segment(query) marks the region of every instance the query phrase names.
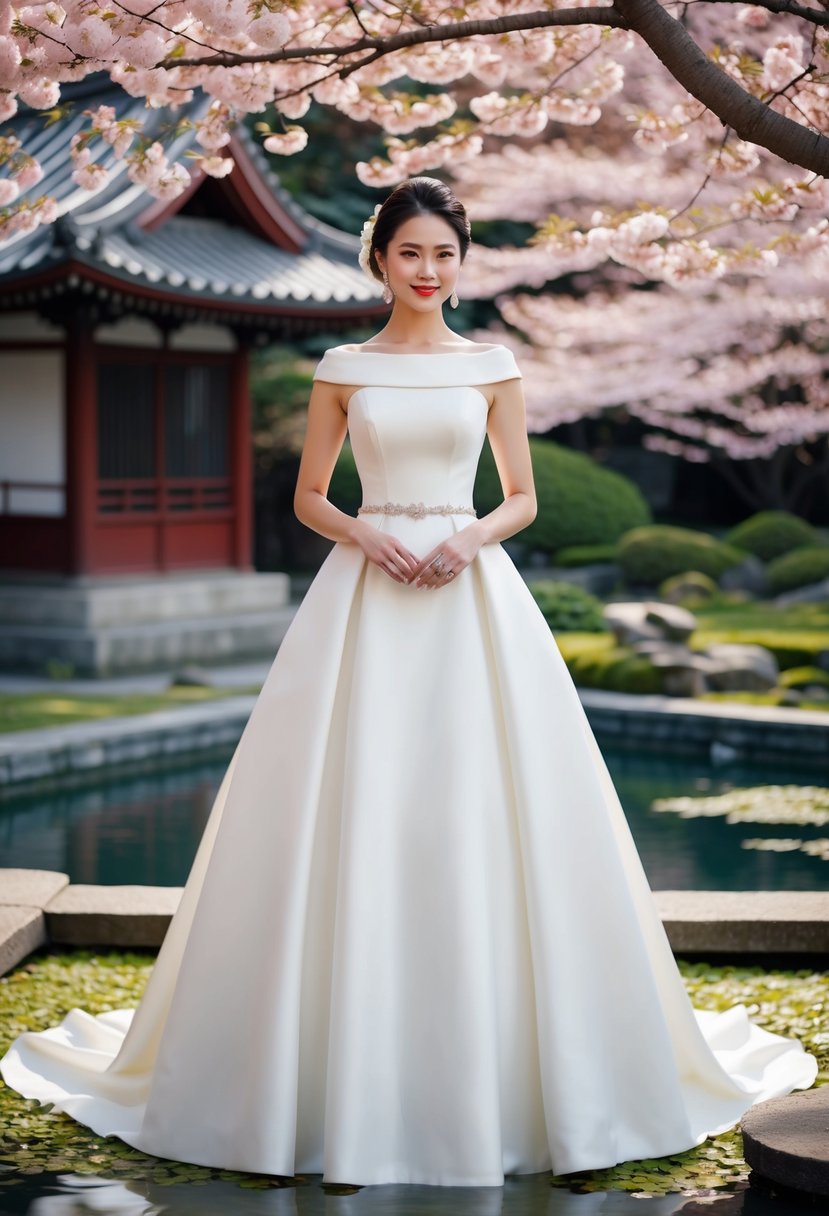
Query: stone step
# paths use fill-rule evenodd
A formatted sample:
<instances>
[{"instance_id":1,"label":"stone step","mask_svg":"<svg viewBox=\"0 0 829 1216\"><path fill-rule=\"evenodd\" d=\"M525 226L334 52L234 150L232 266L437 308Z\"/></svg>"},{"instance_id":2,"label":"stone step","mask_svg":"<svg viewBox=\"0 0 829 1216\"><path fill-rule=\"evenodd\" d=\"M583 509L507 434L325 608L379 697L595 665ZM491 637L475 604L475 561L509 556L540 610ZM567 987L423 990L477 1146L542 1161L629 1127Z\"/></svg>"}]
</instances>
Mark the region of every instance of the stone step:
<instances>
[{"instance_id":1,"label":"stone step","mask_svg":"<svg viewBox=\"0 0 829 1216\"><path fill-rule=\"evenodd\" d=\"M9 917L0 924L0 958L6 971L40 944L109 947L160 947L184 888L143 885L72 884L64 873L0 868L0 912L8 912L17 906L30 914L33 910L44 918L42 938L25 948L38 927ZM783 959L787 956L829 956L829 896L820 892L743 892L655 891L654 898L674 953ZM3 935L3 925L7 925L9 941Z\"/></svg>"},{"instance_id":2,"label":"stone step","mask_svg":"<svg viewBox=\"0 0 829 1216\"><path fill-rule=\"evenodd\" d=\"M812 1197L829 1197L829 1086L824 1085L817 1088L760 1103L746 1112L741 1122L745 1160L757 1175L779 1186L804 1193Z\"/></svg>"},{"instance_id":3,"label":"stone step","mask_svg":"<svg viewBox=\"0 0 829 1216\"><path fill-rule=\"evenodd\" d=\"M43 624L6 624L0 634L0 667L7 671L34 671L42 674L46 661L69 664L73 674L97 677L144 671L153 671L192 662L219 663L274 656L296 611L294 604L276 604L264 612L239 612L231 616L197 616L94 627L71 627Z\"/></svg>"},{"instance_id":4,"label":"stone step","mask_svg":"<svg viewBox=\"0 0 829 1216\"><path fill-rule=\"evenodd\" d=\"M126 628L137 623L176 621L185 616L193 619L268 612L290 601L290 576L281 572L262 573L232 570L219 570L166 576L124 576L117 578L64 579L47 582L24 580L6 580L0 590L0 624L54 627L68 629Z\"/></svg>"}]
</instances>

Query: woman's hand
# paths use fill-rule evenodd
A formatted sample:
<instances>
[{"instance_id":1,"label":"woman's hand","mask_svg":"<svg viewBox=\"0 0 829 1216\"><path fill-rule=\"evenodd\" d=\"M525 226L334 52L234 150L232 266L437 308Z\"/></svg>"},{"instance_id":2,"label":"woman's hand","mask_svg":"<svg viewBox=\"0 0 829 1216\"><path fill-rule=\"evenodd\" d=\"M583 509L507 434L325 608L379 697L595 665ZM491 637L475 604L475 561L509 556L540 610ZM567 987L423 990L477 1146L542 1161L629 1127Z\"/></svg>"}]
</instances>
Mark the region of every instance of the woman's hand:
<instances>
[{"instance_id":1,"label":"woman's hand","mask_svg":"<svg viewBox=\"0 0 829 1216\"><path fill-rule=\"evenodd\" d=\"M377 565L383 572L396 581L408 584L413 576L418 566L418 559L402 542L392 535L362 522L354 531L354 540L359 544L368 560Z\"/></svg>"},{"instance_id":2,"label":"woman's hand","mask_svg":"<svg viewBox=\"0 0 829 1216\"><path fill-rule=\"evenodd\" d=\"M461 571L473 561L484 541L474 524L470 524L451 535L431 550L418 564L413 576L414 586L435 589L453 582ZM438 573L432 563L438 554L442 554L442 565ZM454 572L454 578L446 578L449 571Z\"/></svg>"}]
</instances>

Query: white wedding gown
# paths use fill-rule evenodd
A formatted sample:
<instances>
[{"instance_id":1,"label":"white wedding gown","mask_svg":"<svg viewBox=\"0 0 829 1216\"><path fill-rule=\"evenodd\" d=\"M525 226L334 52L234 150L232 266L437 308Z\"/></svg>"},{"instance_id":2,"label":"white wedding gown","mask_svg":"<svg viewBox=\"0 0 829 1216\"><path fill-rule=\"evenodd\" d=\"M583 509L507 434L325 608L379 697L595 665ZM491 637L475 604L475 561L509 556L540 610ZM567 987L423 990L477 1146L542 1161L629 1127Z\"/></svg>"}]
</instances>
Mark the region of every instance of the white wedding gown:
<instances>
[{"instance_id":1,"label":"white wedding gown","mask_svg":"<svg viewBox=\"0 0 829 1216\"><path fill-rule=\"evenodd\" d=\"M505 1174L576 1171L684 1150L736 1122L752 1103L812 1085L818 1066L798 1041L770 1034L751 1023L742 1004L719 1016L691 1008L612 782L552 634L524 581L500 543L487 543L455 580L432 592L393 581L353 543L336 543L328 554L289 627L218 793L178 907L138 1008L91 1016L76 1007L55 1028L20 1034L0 1064L5 1082L27 1097L47 1101L93 1129L163 1158L271 1174L322 1173L325 1182L502 1186ZM510 351L500 345L463 354L383 354L333 348L321 359L314 378L362 387L349 400L349 431L366 504L469 505L488 418L481 385L521 375ZM473 520L469 513L361 515L420 555Z\"/></svg>"}]
</instances>

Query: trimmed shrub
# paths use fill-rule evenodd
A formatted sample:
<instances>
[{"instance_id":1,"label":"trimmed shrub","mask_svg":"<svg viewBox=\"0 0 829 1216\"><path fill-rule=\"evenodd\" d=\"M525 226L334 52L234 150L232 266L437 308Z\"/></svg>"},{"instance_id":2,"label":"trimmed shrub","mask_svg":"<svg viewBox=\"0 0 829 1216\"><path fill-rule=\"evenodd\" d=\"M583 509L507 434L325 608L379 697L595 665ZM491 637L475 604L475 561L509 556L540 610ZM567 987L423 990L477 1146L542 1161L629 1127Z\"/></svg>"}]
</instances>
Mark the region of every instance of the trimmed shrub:
<instances>
[{"instance_id":1,"label":"trimmed shrub","mask_svg":"<svg viewBox=\"0 0 829 1216\"><path fill-rule=\"evenodd\" d=\"M597 563L603 563L616 562L616 543L610 544L580 545L568 546L555 552L555 564L567 568L574 568Z\"/></svg>"},{"instance_id":2,"label":"trimmed shrub","mask_svg":"<svg viewBox=\"0 0 829 1216\"><path fill-rule=\"evenodd\" d=\"M671 576L691 571L698 571L716 580L727 569L744 559L744 553L704 533L689 529L664 525L653 525L631 529L620 540L617 549L619 565L629 582L656 586Z\"/></svg>"},{"instance_id":3,"label":"trimmed shrub","mask_svg":"<svg viewBox=\"0 0 829 1216\"><path fill-rule=\"evenodd\" d=\"M654 667L646 656L639 655L629 646L616 646L612 648L585 652L574 655L568 662L568 669L577 686L640 694L663 692L664 671Z\"/></svg>"},{"instance_id":4,"label":"trimmed shrub","mask_svg":"<svg viewBox=\"0 0 829 1216\"><path fill-rule=\"evenodd\" d=\"M783 510L759 512L748 518L731 530L725 537L726 542L751 553L765 561L769 561L794 549L808 545L817 546L821 543L820 535L811 525L796 515Z\"/></svg>"},{"instance_id":5,"label":"trimmed shrub","mask_svg":"<svg viewBox=\"0 0 829 1216\"><path fill-rule=\"evenodd\" d=\"M818 583L829 576L829 546L806 546L774 559L768 566L769 583L772 594L777 594Z\"/></svg>"},{"instance_id":6,"label":"trimmed shrub","mask_svg":"<svg viewBox=\"0 0 829 1216\"><path fill-rule=\"evenodd\" d=\"M802 666L781 672L779 679L779 684L784 687L797 689L817 685L829 689L829 672L814 666Z\"/></svg>"},{"instance_id":7,"label":"trimmed shrub","mask_svg":"<svg viewBox=\"0 0 829 1216\"><path fill-rule=\"evenodd\" d=\"M608 632L603 618L601 601L581 588L565 582L550 580L540 580L529 584L529 588L548 624L553 632L577 631L591 633Z\"/></svg>"},{"instance_id":8,"label":"trimmed shrub","mask_svg":"<svg viewBox=\"0 0 829 1216\"><path fill-rule=\"evenodd\" d=\"M710 576L699 571L692 570L680 573L662 581L658 589L660 597L671 603L700 605L705 604L717 593L718 589L716 582Z\"/></svg>"},{"instance_id":9,"label":"trimmed shrub","mask_svg":"<svg viewBox=\"0 0 829 1216\"><path fill-rule=\"evenodd\" d=\"M538 508L536 519L514 537L525 546L551 554L568 546L596 545L609 546L626 530L651 521L650 508L634 483L622 475L603 468L588 457L545 440L531 437L529 443L533 466ZM355 515L362 500L361 488L350 443L346 439L334 469L327 496L340 509ZM473 502L480 517L496 508L503 500L503 492L489 441L484 442L473 493Z\"/></svg>"},{"instance_id":10,"label":"trimmed shrub","mask_svg":"<svg viewBox=\"0 0 829 1216\"><path fill-rule=\"evenodd\" d=\"M573 451L547 440L530 436L529 443L532 460L538 507L536 519L515 537L528 547L553 555L565 547L588 545L611 545L628 529L650 522L651 514L648 504L633 482L619 473L606 469L584 454ZM487 513L503 502L503 492L488 440L482 449L473 499L480 516Z\"/></svg>"}]
</instances>

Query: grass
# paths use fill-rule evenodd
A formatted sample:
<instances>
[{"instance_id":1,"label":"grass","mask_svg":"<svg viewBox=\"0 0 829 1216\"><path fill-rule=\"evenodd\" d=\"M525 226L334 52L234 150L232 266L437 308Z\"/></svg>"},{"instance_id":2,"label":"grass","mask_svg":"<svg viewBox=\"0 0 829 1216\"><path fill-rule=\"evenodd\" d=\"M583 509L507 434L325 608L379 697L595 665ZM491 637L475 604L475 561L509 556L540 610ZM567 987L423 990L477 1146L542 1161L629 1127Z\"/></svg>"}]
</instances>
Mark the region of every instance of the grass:
<instances>
[{"instance_id":1,"label":"grass","mask_svg":"<svg viewBox=\"0 0 829 1216\"><path fill-rule=\"evenodd\" d=\"M291 1180L194 1165L144 1154L115 1137L100 1137L69 1116L21 1096L0 1081L0 1211L3 1195L32 1175L59 1172L166 1184L185 1183L201 1186L212 1179L226 1179L249 1189L296 1185ZM0 1056L19 1033L55 1026L71 1008L80 1007L92 1014L138 1005L155 958L154 952L80 951L38 952L0 980ZM692 1002L698 1008L724 1010L737 1003L745 1004L753 1021L773 1032L798 1037L818 1058L821 1069L817 1084L829 1082L829 977L824 972L768 970L758 967L719 966L679 961L680 972ZM552 1179L554 1185L580 1191L623 1191L644 1196L679 1194L701 1197L745 1182L748 1175L738 1129L707 1139L702 1145L680 1154Z\"/></svg>"},{"instance_id":2,"label":"grass","mask_svg":"<svg viewBox=\"0 0 829 1216\"><path fill-rule=\"evenodd\" d=\"M62 725L69 723L96 721L116 717L131 716L197 704L231 696L258 693L259 688L215 688L174 686L159 694L101 695L73 695L57 692L22 694L0 694L0 733L31 730Z\"/></svg>"}]
</instances>

